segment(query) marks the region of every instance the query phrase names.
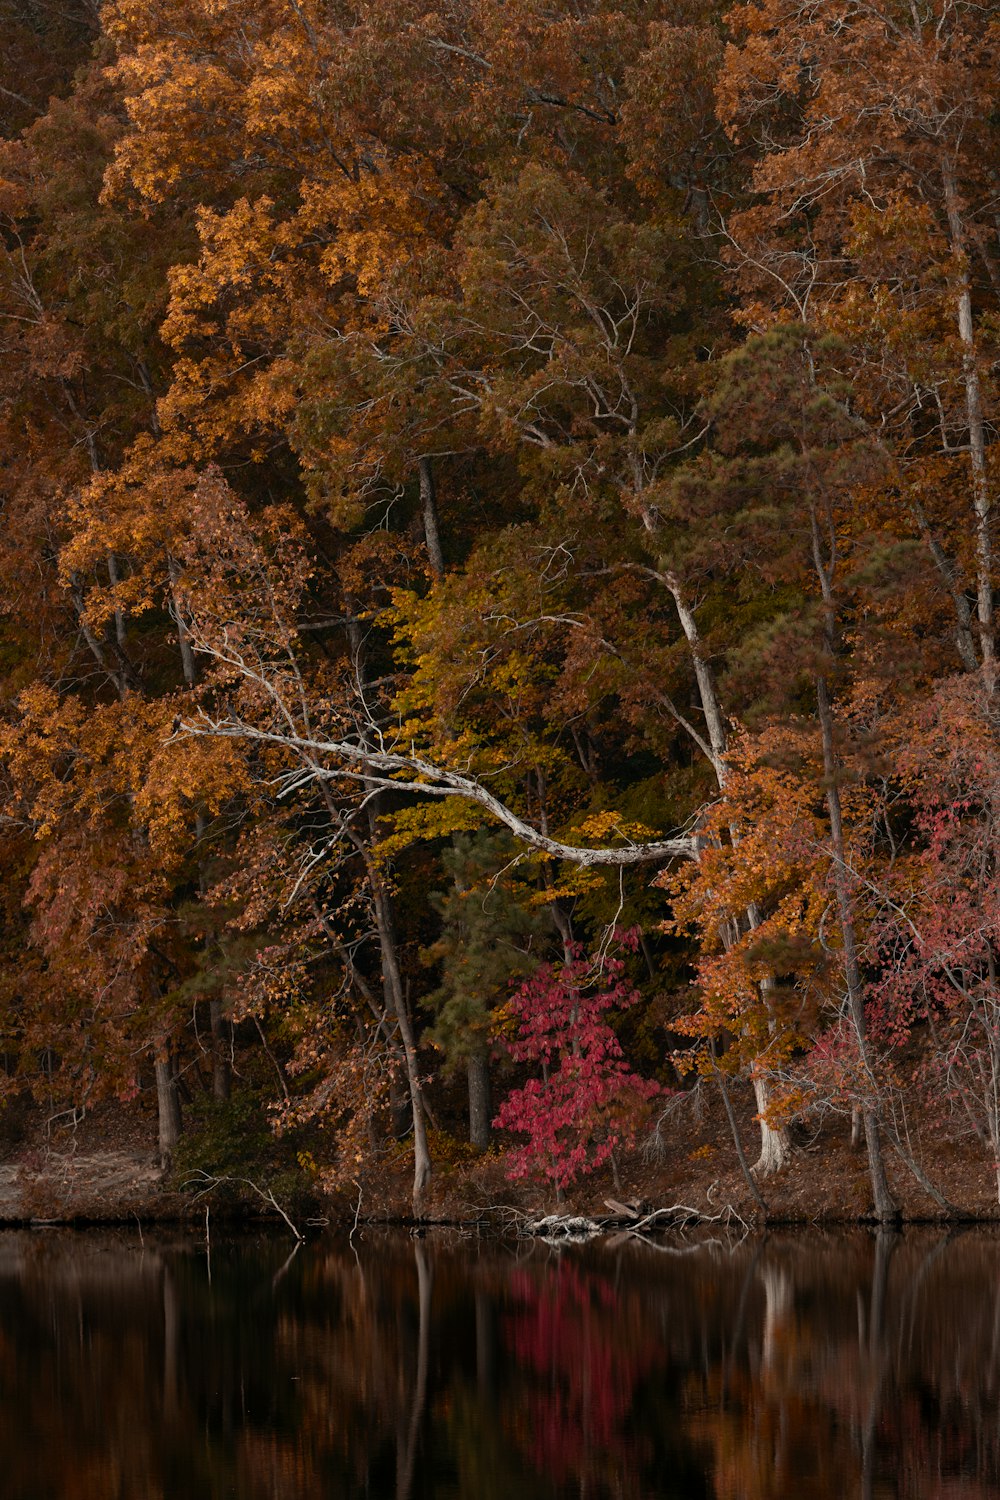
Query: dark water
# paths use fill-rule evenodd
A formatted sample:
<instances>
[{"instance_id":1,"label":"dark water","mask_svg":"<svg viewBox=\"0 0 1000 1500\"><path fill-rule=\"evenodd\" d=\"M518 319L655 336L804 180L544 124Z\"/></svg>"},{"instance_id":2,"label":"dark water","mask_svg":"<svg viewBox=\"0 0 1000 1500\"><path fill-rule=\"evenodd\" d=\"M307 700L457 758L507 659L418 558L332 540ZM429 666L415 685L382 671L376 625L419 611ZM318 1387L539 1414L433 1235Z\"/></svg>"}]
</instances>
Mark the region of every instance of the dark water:
<instances>
[{"instance_id":1,"label":"dark water","mask_svg":"<svg viewBox=\"0 0 1000 1500\"><path fill-rule=\"evenodd\" d=\"M333 1238L318 1239L288 1258L289 1242L272 1236L213 1242L210 1265L202 1243L137 1235L38 1231L0 1234L0 1493L8 1500L160 1500L306 1500L369 1496L530 1500L534 1497L729 1497L750 1500L861 1496L969 1500L1000 1494L1000 1238L988 1234L814 1235L696 1246L597 1243L559 1251L537 1244L370 1233L352 1247Z\"/></svg>"}]
</instances>

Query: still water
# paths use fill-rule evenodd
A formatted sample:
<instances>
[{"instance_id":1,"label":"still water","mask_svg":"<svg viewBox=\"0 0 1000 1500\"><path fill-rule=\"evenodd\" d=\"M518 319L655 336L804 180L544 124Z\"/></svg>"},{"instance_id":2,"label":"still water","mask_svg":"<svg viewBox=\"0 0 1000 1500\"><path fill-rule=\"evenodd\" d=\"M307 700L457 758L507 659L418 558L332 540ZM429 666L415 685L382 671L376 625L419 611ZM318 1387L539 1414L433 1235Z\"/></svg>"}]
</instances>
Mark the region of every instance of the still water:
<instances>
[{"instance_id":1,"label":"still water","mask_svg":"<svg viewBox=\"0 0 1000 1500\"><path fill-rule=\"evenodd\" d=\"M350 1245L331 1236L315 1239L290 1256L290 1242L271 1235L204 1242L180 1237L43 1230L0 1234L0 1491L6 1500L337 1500L361 1496L397 1500L531 1500L535 1497L836 1500L854 1496L968 1500L1000 1495L1000 1237L988 1233L814 1234L704 1243L599 1242L560 1249L537 1243L371 1231Z\"/></svg>"}]
</instances>

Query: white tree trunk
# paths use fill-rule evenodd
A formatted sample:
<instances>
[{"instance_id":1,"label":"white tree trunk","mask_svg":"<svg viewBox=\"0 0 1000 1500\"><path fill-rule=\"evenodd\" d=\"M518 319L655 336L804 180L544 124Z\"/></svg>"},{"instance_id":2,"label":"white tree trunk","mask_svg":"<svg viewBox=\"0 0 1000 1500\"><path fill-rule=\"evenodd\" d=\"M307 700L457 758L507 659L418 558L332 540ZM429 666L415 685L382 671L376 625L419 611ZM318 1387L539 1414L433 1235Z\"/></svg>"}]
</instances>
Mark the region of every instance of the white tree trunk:
<instances>
[{"instance_id":1,"label":"white tree trunk","mask_svg":"<svg viewBox=\"0 0 1000 1500\"><path fill-rule=\"evenodd\" d=\"M161 1167L166 1171L170 1166L181 1132L181 1119L175 1072L168 1037L158 1039L154 1053L154 1065L157 1096L158 1118L158 1142Z\"/></svg>"},{"instance_id":2,"label":"white tree trunk","mask_svg":"<svg viewBox=\"0 0 1000 1500\"><path fill-rule=\"evenodd\" d=\"M966 237L952 163L947 159L941 169L952 252L961 269L957 308L958 331L963 351L963 374L974 509L976 519L977 609L982 660L990 687L994 686L996 673L992 575L991 498L986 456L986 431L983 410L982 386L977 356L970 281L966 261Z\"/></svg>"},{"instance_id":3,"label":"white tree trunk","mask_svg":"<svg viewBox=\"0 0 1000 1500\"><path fill-rule=\"evenodd\" d=\"M768 1122L766 1116L771 1100L769 1081L765 1072L756 1072L753 1077L753 1083L761 1140L760 1156L753 1169L755 1176L766 1176L781 1171L787 1164L791 1155L791 1144L787 1129L783 1126L775 1127Z\"/></svg>"}]
</instances>

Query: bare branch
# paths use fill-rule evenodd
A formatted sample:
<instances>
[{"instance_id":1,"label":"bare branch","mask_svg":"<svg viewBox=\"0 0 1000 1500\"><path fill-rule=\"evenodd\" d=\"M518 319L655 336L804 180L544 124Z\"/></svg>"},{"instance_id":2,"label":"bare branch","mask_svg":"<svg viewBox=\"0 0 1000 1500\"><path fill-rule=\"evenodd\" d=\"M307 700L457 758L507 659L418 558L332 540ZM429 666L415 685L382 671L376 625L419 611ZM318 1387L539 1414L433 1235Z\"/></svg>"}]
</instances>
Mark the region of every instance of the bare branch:
<instances>
[{"instance_id":1,"label":"bare branch","mask_svg":"<svg viewBox=\"0 0 1000 1500\"><path fill-rule=\"evenodd\" d=\"M526 846L559 859L585 867L600 866L620 867L679 858L697 858L697 839L687 833L648 843L628 843L621 847L584 848L553 839L525 821L473 776L433 764L414 752L405 755L346 740L327 740L300 735L291 728L281 733L258 728L237 719L214 719L204 712L196 722L181 722L176 733L196 737L229 738L262 744L295 755L300 765L281 779L283 795L308 784L348 779L389 790L433 797L460 797L480 805Z\"/></svg>"}]
</instances>

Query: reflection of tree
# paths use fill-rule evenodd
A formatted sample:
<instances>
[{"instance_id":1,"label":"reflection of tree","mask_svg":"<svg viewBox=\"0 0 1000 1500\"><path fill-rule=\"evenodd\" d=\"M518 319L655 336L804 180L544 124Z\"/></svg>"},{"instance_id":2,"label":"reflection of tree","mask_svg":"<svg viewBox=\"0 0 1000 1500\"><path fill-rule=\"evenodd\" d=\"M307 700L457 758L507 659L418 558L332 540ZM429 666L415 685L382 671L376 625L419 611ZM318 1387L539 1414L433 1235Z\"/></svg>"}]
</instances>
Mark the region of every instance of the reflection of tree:
<instances>
[{"instance_id":1,"label":"reflection of tree","mask_svg":"<svg viewBox=\"0 0 1000 1500\"><path fill-rule=\"evenodd\" d=\"M756 1273L761 1303L742 1354L687 1380L692 1433L708 1442L718 1500L781 1500L804 1493L819 1500L890 1495L915 1500L933 1494L956 1500L1000 1493L1000 1436L995 1417L998 1371L992 1363L993 1323L969 1313L964 1303L975 1286L987 1301L993 1285L985 1276L988 1247L942 1241L926 1247L884 1230L870 1239L845 1238L816 1245L769 1247ZM962 1262L973 1275L965 1288L955 1272Z\"/></svg>"},{"instance_id":2,"label":"reflection of tree","mask_svg":"<svg viewBox=\"0 0 1000 1500\"><path fill-rule=\"evenodd\" d=\"M327 1241L306 1245L290 1262L284 1241L213 1242L211 1283L202 1246L63 1236L7 1235L0 1243L0 1468L4 1500L321 1500L330 1497L423 1500L549 1500L557 1493L603 1500L845 1500L980 1500L1000 1494L1000 1315L995 1315L996 1241L989 1238L854 1233L723 1247L594 1246L553 1257L543 1248L385 1235L350 1247Z\"/></svg>"},{"instance_id":3,"label":"reflection of tree","mask_svg":"<svg viewBox=\"0 0 1000 1500\"><path fill-rule=\"evenodd\" d=\"M729 1366L729 1379L723 1383L721 1370L691 1390L691 1402L701 1408L694 1420L698 1431L712 1443L716 1493L720 1500L780 1500L800 1494L833 1499L860 1493L865 1454L870 1451L878 1389L871 1366L879 1358L881 1317L885 1294L884 1261L871 1294L872 1321L865 1314L852 1324L848 1359L842 1339L831 1339L829 1329L817 1330L801 1303L803 1265L778 1249L766 1252L756 1272L764 1307L759 1318L759 1340L750 1339L744 1360ZM856 1275L851 1278L857 1295L861 1295ZM851 1255L851 1271L856 1271L855 1256ZM852 1440L843 1442L844 1430Z\"/></svg>"},{"instance_id":4,"label":"reflection of tree","mask_svg":"<svg viewBox=\"0 0 1000 1500\"><path fill-rule=\"evenodd\" d=\"M657 1343L642 1331L641 1319L630 1319L628 1306L604 1279L583 1274L574 1264L563 1261L545 1275L524 1271L513 1277L511 1289L518 1306L507 1322L507 1342L520 1368L538 1378L517 1390L512 1427L528 1447L534 1465L558 1484L571 1476L603 1478L621 1471L621 1457L631 1447L633 1461L643 1458L642 1443L626 1430L638 1383L658 1363Z\"/></svg>"},{"instance_id":5,"label":"reflection of tree","mask_svg":"<svg viewBox=\"0 0 1000 1500\"><path fill-rule=\"evenodd\" d=\"M427 1392L433 1275L421 1243L415 1239L413 1248L418 1280L419 1331L412 1397L408 1414L401 1405L397 1422L397 1469L396 1500L410 1500L421 1424L424 1414Z\"/></svg>"},{"instance_id":6,"label":"reflection of tree","mask_svg":"<svg viewBox=\"0 0 1000 1500\"><path fill-rule=\"evenodd\" d=\"M162 1275L162 1293L164 1326L163 1347L163 1407L164 1423L169 1424L177 1415L179 1402L178 1342L179 1338L179 1312L176 1288L172 1271L169 1264L164 1263Z\"/></svg>"}]
</instances>

